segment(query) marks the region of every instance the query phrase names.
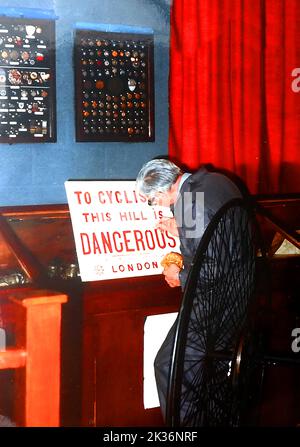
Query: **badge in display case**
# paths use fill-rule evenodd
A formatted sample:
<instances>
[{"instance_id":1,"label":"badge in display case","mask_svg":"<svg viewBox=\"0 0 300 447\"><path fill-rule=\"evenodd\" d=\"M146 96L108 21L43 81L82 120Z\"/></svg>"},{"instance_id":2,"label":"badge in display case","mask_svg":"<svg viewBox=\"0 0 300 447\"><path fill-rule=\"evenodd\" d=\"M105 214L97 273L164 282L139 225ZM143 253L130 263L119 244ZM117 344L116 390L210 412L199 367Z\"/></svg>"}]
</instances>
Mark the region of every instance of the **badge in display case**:
<instances>
[{"instance_id":1,"label":"badge in display case","mask_svg":"<svg viewBox=\"0 0 300 447\"><path fill-rule=\"evenodd\" d=\"M149 34L98 31L94 30L77 29L75 36L75 73L76 107L76 141L90 142L95 141L154 141L154 92L153 69L153 33Z\"/></svg>"},{"instance_id":2,"label":"badge in display case","mask_svg":"<svg viewBox=\"0 0 300 447\"><path fill-rule=\"evenodd\" d=\"M0 143L21 143L56 142L55 59L55 21L51 20L9 17L0 17Z\"/></svg>"}]
</instances>

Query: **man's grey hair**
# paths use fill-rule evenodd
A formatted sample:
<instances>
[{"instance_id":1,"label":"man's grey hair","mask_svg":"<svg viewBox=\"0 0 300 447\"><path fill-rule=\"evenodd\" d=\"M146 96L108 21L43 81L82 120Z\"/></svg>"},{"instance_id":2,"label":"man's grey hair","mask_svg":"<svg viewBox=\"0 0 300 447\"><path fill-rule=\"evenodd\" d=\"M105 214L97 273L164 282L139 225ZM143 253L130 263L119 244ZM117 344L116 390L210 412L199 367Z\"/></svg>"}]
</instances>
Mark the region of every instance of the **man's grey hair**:
<instances>
[{"instance_id":1,"label":"man's grey hair","mask_svg":"<svg viewBox=\"0 0 300 447\"><path fill-rule=\"evenodd\" d=\"M137 177L136 182L136 186L138 191L147 196L151 196L158 192L164 192L168 191L177 180L179 176L183 174L182 170L174 163L166 159L153 159L143 165Z\"/></svg>"}]
</instances>

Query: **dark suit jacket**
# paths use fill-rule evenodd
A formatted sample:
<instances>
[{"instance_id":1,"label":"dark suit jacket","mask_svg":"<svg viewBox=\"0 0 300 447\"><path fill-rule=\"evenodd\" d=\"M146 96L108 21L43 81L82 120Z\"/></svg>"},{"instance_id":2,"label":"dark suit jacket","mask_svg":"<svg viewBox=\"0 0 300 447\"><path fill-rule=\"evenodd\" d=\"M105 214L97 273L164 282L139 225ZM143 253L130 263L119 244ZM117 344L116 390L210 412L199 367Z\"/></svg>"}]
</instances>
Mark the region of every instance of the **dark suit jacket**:
<instances>
[{"instance_id":1,"label":"dark suit jacket","mask_svg":"<svg viewBox=\"0 0 300 447\"><path fill-rule=\"evenodd\" d=\"M229 178L221 174L212 172L208 172L205 168L202 168L194 174L188 177L181 186L178 197L174 205L173 211L179 233L180 243L180 247L184 262L184 268L180 273L180 280L182 289L184 289L190 268L192 262L202 236L207 226L217 211L227 202L234 198L240 198L241 194L239 190ZM155 373L161 408L164 416L166 411L166 403L170 368L173 350L174 340L177 324L177 319L157 354L155 361ZM187 361L188 371L184 370L184 383L192 383L194 376L194 368L192 368L187 359L201 359L203 352L197 347L196 351L193 347L195 343L191 340L185 350L185 358ZM206 254L205 261L210 263L210 269L215 267L217 261L212 253L210 257L209 249ZM189 395L181 407L180 413L183 420L187 407L191 404ZM202 192L204 196L202 201L202 194L196 194ZM220 277L220 282L224 279ZM193 314L190 319L194 319Z\"/></svg>"},{"instance_id":2,"label":"dark suit jacket","mask_svg":"<svg viewBox=\"0 0 300 447\"><path fill-rule=\"evenodd\" d=\"M186 179L180 189L178 198L174 206L174 216L178 227L180 242L180 247L184 262L184 268L180 273L180 281L183 290L187 278L190 266L201 238L208 224L214 215L224 204L232 199L242 197L241 193L235 184L229 178L222 174L208 171L203 167Z\"/></svg>"}]
</instances>

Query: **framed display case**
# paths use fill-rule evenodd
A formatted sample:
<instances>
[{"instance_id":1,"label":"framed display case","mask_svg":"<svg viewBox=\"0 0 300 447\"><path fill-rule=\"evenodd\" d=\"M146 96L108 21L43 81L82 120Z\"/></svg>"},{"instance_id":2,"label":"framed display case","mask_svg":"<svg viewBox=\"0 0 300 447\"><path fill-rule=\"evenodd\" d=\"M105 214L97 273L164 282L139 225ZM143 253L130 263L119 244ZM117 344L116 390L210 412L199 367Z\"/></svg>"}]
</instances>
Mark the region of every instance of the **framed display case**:
<instances>
[{"instance_id":1,"label":"framed display case","mask_svg":"<svg viewBox=\"0 0 300 447\"><path fill-rule=\"evenodd\" d=\"M68 205L35 205L35 206L0 207L0 329L3 304L7 298L16 292L31 296L34 291L41 288L66 294L69 299L62 307L61 350L61 391L60 395L61 415L60 426L163 426L160 408L143 408L143 359L145 319L149 316L177 311L181 298L181 288L169 288L161 275L100 281L82 282L79 271ZM272 316L267 336L275 351L288 352L291 348L291 328L299 327L300 311L299 304L300 254L272 255L274 240L277 233L300 247L299 224L300 195L292 196L262 197L254 199L259 212L263 237L269 258L272 281ZM266 369L261 406L261 425L284 425L295 426L299 419L299 403L298 368L275 367ZM8 395L7 402L3 402L6 392L11 387L8 376L0 378L0 410L14 421L15 416L10 406L12 402L20 402ZM278 382L285 383L284 387L277 387ZM280 410L283 405L285 409L284 416Z\"/></svg>"},{"instance_id":2,"label":"framed display case","mask_svg":"<svg viewBox=\"0 0 300 447\"><path fill-rule=\"evenodd\" d=\"M100 31L88 29L77 29L75 33L75 79L76 101L76 141L154 141L154 91L153 68L153 34L146 34Z\"/></svg>"},{"instance_id":3,"label":"framed display case","mask_svg":"<svg viewBox=\"0 0 300 447\"><path fill-rule=\"evenodd\" d=\"M78 272L77 260L68 208L64 205L36 205L38 206L10 207L0 209L0 328L3 315L2 308L3 300L12 295L17 291L29 296L37 290L43 289L62 292L68 296L69 300L62 308L61 349L61 402L60 406L61 420L61 425L78 425L80 421L81 405L81 312L82 289L81 282ZM9 393L3 392L4 384L8 381L10 388L14 388L14 378L9 376L4 378L0 375L0 413L9 415L12 420L16 420L15 414L11 414L10 406L14 400L11 396L13 390ZM8 340L15 336L7 332Z\"/></svg>"},{"instance_id":4,"label":"framed display case","mask_svg":"<svg viewBox=\"0 0 300 447\"><path fill-rule=\"evenodd\" d=\"M0 143L21 143L56 142L56 115L55 110L56 106L55 93L55 20L50 20L0 16Z\"/></svg>"}]
</instances>

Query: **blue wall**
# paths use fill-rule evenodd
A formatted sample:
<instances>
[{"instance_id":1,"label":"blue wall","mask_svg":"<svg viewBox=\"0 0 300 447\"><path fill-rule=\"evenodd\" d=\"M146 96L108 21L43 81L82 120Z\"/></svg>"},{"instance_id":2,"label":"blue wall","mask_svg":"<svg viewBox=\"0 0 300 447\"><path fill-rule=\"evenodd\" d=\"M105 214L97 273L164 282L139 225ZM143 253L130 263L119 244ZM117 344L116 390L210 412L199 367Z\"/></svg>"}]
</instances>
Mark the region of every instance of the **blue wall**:
<instances>
[{"instance_id":1,"label":"blue wall","mask_svg":"<svg viewBox=\"0 0 300 447\"><path fill-rule=\"evenodd\" d=\"M110 178L133 179L144 162L155 156L167 153L168 127L169 16L169 0L26 0L26 8L52 9L59 18L56 22L56 37L57 139L57 143L13 144L0 144L0 206L34 204L67 203L63 182L68 179ZM79 143L75 142L74 79L72 55L73 51L73 25L81 21L95 23L106 23L150 27L154 30L155 54L155 141L144 143ZM24 7L24 1L11 0L6 2L1 0L1 6Z\"/></svg>"}]
</instances>

